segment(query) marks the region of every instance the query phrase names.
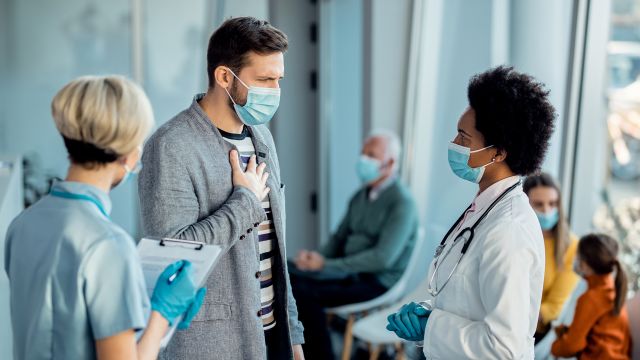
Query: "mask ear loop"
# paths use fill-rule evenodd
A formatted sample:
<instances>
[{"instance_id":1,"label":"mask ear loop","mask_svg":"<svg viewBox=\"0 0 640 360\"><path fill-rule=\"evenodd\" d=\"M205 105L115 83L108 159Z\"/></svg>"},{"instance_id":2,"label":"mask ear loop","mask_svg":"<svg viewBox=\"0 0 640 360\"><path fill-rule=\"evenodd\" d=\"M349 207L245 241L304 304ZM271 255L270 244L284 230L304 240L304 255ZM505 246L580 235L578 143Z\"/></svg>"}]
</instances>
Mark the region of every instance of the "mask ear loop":
<instances>
[{"instance_id":1,"label":"mask ear loop","mask_svg":"<svg viewBox=\"0 0 640 360\"><path fill-rule=\"evenodd\" d=\"M492 159L492 161L484 165L479 167L480 168L485 168L496 162L496 157L495 155ZM491 145L484 148L476 150L470 152L470 154L472 153L476 153L493 147L495 145Z\"/></svg>"},{"instance_id":2,"label":"mask ear loop","mask_svg":"<svg viewBox=\"0 0 640 360\"><path fill-rule=\"evenodd\" d=\"M237 80L244 86L248 89L250 89L250 87L243 82L230 68L226 67Z\"/></svg>"},{"instance_id":3,"label":"mask ear loop","mask_svg":"<svg viewBox=\"0 0 640 360\"><path fill-rule=\"evenodd\" d=\"M230 94L228 90L226 89L228 88L224 88L225 92L226 92L233 103L234 105L238 105L237 104L233 98Z\"/></svg>"},{"instance_id":4,"label":"mask ear loop","mask_svg":"<svg viewBox=\"0 0 640 360\"><path fill-rule=\"evenodd\" d=\"M491 162L488 163L480 167L481 168L485 168L491 165L492 163L493 165L496 161L495 157L494 157Z\"/></svg>"},{"instance_id":5,"label":"mask ear loop","mask_svg":"<svg viewBox=\"0 0 640 360\"><path fill-rule=\"evenodd\" d=\"M124 161L124 157L120 157L120 161L122 161L121 165L123 166L127 174L128 173L132 173L136 175L141 171L142 167L140 160L135 164L133 168L129 167L125 160ZM142 156L143 147L142 146L138 146L137 150L141 153L138 155Z\"/></svg>"},{"instance_id":6,"label":"mask ear loop","mask_svg":"<svg viewBox=\"0 0 640 360\"><path fill-rule=\"evenodd\" d=\"M496 158L498 154L496 153L492 159L492 161L488 164L484 166L488 166L492 164L496 163ZM494 146L492 145L486 148L485 149L492 147Z\"/></svg>"},{"instance_id":7,"label":"mask ear loop","mask_svg":"<svg viewBox=\"0 0 640 360\"><path fill-rule=\"evenodd\" d=\"M240 83L248 89L250 90L250 87L245 84L229 67L225 67ZM230 94L227 88L224 88L225 92L226 92L233 103L234 105L238 105Z\"/></svg>"},{"instance_id":8,"label":"mask ear loop","mask_svg":"<svg viewBox=\"0 0 640 360\"><path fill-rule=\"evenodd\" d=\"M480 152L493 147L495 145L491 145L477 150L471 151L469 152L471 153L475 153Z\"/></svg>"}]
</instances>

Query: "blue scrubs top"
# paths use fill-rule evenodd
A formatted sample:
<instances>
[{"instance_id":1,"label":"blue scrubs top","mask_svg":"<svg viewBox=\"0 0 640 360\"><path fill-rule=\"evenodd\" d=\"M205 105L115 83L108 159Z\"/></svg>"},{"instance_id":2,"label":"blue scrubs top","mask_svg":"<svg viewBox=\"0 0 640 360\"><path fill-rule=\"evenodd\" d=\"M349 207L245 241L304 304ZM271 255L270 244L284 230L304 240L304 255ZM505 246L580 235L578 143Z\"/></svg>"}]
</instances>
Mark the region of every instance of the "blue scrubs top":
<instances>
[{"instance_id":1,"label":"blue scrubs top","mask_svg":"<svg viewBox=\"0 0 640 360\"><path fill-rule=\"evenodd\" d=\"M91 359L96 357L95 342L129 329L141 330L146 326L150 308L140 261L132 238L108 218L111 208L109 196L99 189L86 184L71 182L60 182L55 184L50 194L23 212L12 223L6 236L5 267L10 283L10 297L15 359Z\"/></svg>"}]
</instances>

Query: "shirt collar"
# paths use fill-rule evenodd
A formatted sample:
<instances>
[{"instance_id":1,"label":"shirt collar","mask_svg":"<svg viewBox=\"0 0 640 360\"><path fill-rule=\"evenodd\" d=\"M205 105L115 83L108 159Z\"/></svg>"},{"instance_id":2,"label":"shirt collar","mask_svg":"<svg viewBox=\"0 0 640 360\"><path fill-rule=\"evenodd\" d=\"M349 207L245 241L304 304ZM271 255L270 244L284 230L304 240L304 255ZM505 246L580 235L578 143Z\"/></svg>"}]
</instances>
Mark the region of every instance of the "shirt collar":
<instances>
[{"instance_id":1,"label":"shirt collar","mask_svg":"<svg viewBox=\"0 0 640 360\"><path fill-rule=\"evenodd\" d=\"M484 209L487 207L497 198L505 191L510 187L520 181L520 176L516 175L511 177L506 178L495 183L477 195L472 204L472 208L473 208L477 211Z\"/></svg>"},{"instance_id":2,"label":"shirt collar","mask_svg":"<svg viewBox=\"0 0 640 360\"><path fill-rule=\"evenodd\" d=\"M195 113L196 120L204 123L212 131L221 147L224 149L231 150L233 145L224 139L219 129L214 124L199 103L205 96L205 93L197 93L194 97L189 110ZM270 147L267 145L265 137L260 131L256 131L257 128L264 127L264 125L254 127L245 125L244 130L247 131L247 136L251 137L254 145L256 154L265 161L270 155Z\"/></svg>"},{"instance_id":3,"label":"shirt collar","mask_svg":"<svg viewBox=\"0 0 640 360\"><path fill-rule=\"evenodd\" d=\"M601 275L596 274L584 277L588 284L589 288L603 288L614 289L614 280L611 274L605 274Z\"/></svg>"},{"instance_id":4,"label":"shirt collar","mask_svg":"<svg viewBox=\"0 0 640 360\"><path fill-rule=\"evenodd\" d=\"M206 93L199 93L195 95L193 99L192 106L199 106L198 102L204 98L205 94Z\"/></svg>"},{"instance_id":5,"label":"shirt collar","mask_svg":"<svg viewBox=\"0 0 640 360\"><path fill-rule=\"evenodd\" d=\"M79 182L63 181L59 181L54 183L52 187L52 191L55 190L62 192L68 193L88 196L96 200L100 204L107 215L111 215L112 205L111 200L108 194L102 190L92 185L87 184Z\"/></svg>"},{"instance_id":6,"label":"shirt collar","mask_svg":"<svg viewBox=\"0 0 640 360\"><path fill-rule=\"evenodd\" d=\"M369 201L373 201L377 200L382 193L388 188L394 184L397 178L398 177L394 174L393 174L379 185L375 187L371 187L369 191L368 192L368 197Z\"/></svg>"}]
</instances>

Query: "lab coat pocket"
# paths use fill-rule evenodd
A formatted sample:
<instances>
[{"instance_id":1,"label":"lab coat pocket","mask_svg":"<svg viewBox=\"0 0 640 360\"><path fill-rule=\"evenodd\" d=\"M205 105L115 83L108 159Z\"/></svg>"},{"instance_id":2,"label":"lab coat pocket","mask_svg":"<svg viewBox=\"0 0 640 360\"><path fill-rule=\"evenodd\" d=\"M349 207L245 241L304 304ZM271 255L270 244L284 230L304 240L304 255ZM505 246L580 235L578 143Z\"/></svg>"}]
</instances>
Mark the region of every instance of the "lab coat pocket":
<instances>
[{"instance_id":1,"label":"lab coat pocket","mask_svg":"<svg viewBox=\"0 0 640 360\"><path fill-rule=\"evenodd\" d=\"M231 317L231 307L229 304L219 303L203 303L202 307L196 316L193 320L194 322L203 321L226 320Z\"/></svg>"}]
</instances>

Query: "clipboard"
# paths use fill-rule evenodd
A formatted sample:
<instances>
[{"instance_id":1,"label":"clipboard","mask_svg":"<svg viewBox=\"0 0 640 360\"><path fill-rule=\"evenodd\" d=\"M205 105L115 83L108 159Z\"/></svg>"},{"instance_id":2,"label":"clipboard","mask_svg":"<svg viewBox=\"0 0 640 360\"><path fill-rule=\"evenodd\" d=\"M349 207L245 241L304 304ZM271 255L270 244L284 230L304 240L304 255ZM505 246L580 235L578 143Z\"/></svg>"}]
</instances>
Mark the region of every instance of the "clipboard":
<instances>
[{"instance_id":1,"label":"clipboard","mask_svg":"<svg viewBox=\"0 0 640 360\"><path fill-rule=\"evenodd\" d=\"M200 242L177 239L165 238L144 238L137 244L137 250L141 262L147 290L150 299L151 297L157 280L166 267L172 263L179 260L187 260L191 262L193 266L193 279L195 284L199 287L203 286L223 253L223 247L216 245L210 245ZM178 324L183 318L179 317L168 330L161 342L161 348L166 347L171 339L176 330Z\"/></svg>"}]
</instances>

